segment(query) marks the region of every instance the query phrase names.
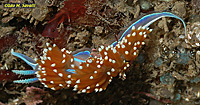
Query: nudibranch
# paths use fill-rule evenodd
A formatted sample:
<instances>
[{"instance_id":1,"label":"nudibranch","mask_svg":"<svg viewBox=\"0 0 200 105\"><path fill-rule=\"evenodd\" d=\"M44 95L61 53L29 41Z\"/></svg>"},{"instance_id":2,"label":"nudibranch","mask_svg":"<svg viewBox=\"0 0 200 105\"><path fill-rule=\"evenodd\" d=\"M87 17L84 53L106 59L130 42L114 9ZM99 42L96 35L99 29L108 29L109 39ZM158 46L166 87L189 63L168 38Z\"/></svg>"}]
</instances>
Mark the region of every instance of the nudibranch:
<instances>
[{"instance_id":1,"label":"nudibranch","mask_svg":"<svg viewBox=\"0 0 200 105\"><path fill-rule=\"evenodd\" d=\"M47 88L51 88L53 90L57 90L63 88L68 88L73 87L73 91L78 91L78 93L89 93L94 91L99 92L106 89L108 84L113 80L111 79L119 74L124 74L125 71L128 70L131 65L130 62L136 58L139 52L140 47L145 44L144 41L149 33L153 30L147 27L154 22L162 17L173 17L178 19L182 21L186 29L185 24L183 20L175 15L171 13L165 12L160 13L155 13L147 15L143 17L128 27L121 35L118 41L113 42L111 45L105 46L100 46L98 49L98 56L92 55L90 50L84 50L76 51L76 53L69 51L64 48L60 49L54 44L46 43L47 48L43 49L43 56L40 56L40 59L33 59L22 54L15 52L11 49L11 54L20 58L33 68L33 70L12 70L14 73L24 75L36 75L36 77L28 79L20 80L15 80L14 83L31 83L39 81Z\"/></svg>"}]
</instances>

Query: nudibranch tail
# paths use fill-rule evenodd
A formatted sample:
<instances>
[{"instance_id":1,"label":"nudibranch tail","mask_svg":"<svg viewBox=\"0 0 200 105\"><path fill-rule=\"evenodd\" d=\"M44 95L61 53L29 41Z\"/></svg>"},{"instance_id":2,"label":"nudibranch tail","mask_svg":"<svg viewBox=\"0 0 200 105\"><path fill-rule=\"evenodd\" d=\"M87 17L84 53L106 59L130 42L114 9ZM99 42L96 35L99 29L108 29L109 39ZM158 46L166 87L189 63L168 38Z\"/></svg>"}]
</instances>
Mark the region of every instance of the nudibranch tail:
<instances>
[{"instance_id":1,"label":"nudibranch tail","mask_svg":"<svg viewBox=\"0 0 200 105\"><path fill-rule=\"evenodd\" d=\"M131 29L134 25L135 28L139 28L140 26L146 28L159 19L163 17L170 17L175 18L181 21L183 24L185 31L185 35L187 38L187 31L185 22L182 20L184 19L182 19L176 15L169 12L157 12L159 13L154 13L146 15L141 18L138 18L140 19L136 21L129 26L128 27L127 29L122 32L121 31L119 35L119 39L118 41L121 41L122 39L123 38L129 34L130 32L131 34ZM114 42L111 44L115 46L117 42L117 41Z\"/></svg>"}]
</instances>

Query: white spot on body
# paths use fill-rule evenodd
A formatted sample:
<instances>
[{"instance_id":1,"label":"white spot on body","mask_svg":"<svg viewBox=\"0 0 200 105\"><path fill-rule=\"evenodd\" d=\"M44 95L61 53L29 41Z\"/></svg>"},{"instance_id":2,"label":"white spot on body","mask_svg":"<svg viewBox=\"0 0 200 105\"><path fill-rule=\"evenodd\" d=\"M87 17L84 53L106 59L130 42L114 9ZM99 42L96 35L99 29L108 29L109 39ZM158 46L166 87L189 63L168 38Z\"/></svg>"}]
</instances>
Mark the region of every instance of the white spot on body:
<instances>
[{"instance_id":1,"label":"white spot on body","mask_svg":"<svg viewBox=\"0 0 200 105\"><path fill-rule=\"evenodd\" d=\"M71 81L70 80L65 82L68 84L71 84Z\"/></svg>"},{"instance_id":2,"label":"white spot on body","mask_svg":"<svg viewBox=\"0 0 200 105\"><path fill-rule=\"evenodd\" d=\"M108 60L108 56L105 56L105 60Z\"/></svg>"},{"instance_id":3,"label":"white spot on body","mask_svg":"<svg viewBox=\"0 0 200 105\"><path fill-rule=\"evenodd\" d=\"M48 50L46 48L42 51L47 52Z\"/></svg>"},{"instance_id":4,"label":"white spot on body","mask_svg":"<svg viewBox=\"0 0 200 105\"><path fill-rule=\"evenodd\" d=\"M101 65L97 65L97 68L101 68Z\"/></svg>"},{"instance_id":5,"label":"white spot on body","mask_svg":"<svg viewBox=\"0 0 200 105\"><path fill-rule=\"evenodd\" d=\"M142 42L142 45L146 44L144 43L146 42Z\"/></svg>"},{"instance_id":6,"label":"white spot on body","mask_svg":"<svg viewBox=\"0 0 200 105\"><path fill-rule=\"evenodd\" d=\"M44 59L41 55L40 58L42 61Z\"/></svg>"},{"instance_id":7,"label":"white spot on body","mask_svg":"<svg viewBox=\"0 0 200 105\"><path fill-rule=\"evenodd\" d=\"M63 54L63 58L67 57L65 56L67 55Z\"/></svg>"},{"instance_id":8,"label":"white spot on body","mask_svg":"<svg viewBox=\"0 0 200 105\"><path fill-rule=\"evenodd\" d=\"M79 69L83 69L83 67L81 66L79 66Z\"/></svg>"},{"instance_id":9,"label":"white spot on body","mask_svg":"<svg viewBox=\"0 0 200 105\"><path fill-rule=\"evenodd\" d=\"M86 64L87 67L89 67L89 64Z\"/></svg>"},{"instance_id":10,"label":"white spot on body","mask_svg":"<svg viewBox=\"0 0 200 105\"><path fill-rule=\"evenodd\" d=\"M103 64L103 61L101 61L100 64Z\"/></svg>"},{"instance_id":11,"label":"white spot on body","mask_svg":"<svg viewBox=\"0 0 200 105\"><path fill-rule=\"evenodd\" d=\"M51 51L52 51L52 48L50 47L47 48Z\"/></svg>"},{"instance_id":12,"label":"white spot on body","mask_svg":"<svg viewBox=\"0 0 200 105\"><path fill-rule=\"evenodd\" d=\"M98 49L100 53L102 50L100 47L99 49Z\"/></svg>"},{"instance_id":13,"label":"white spot on body","mask_svg":"<svg viewBox=\"0 0 200 105\"><path fill-rule=\"evenodd\" d=\"M95 92L98 92L98 88L95 88Z\"/></svg>"},{"instance_id":14,"label":"white spot on body","mask_svg":"<svg viewBox=\"0 0 200 105\"><path fill-rule=\"evenodd\" d=\"M44 81L46 81L46 78L41 79Z\"/></svg>"},{"instance_id":15,"label":"white spot on body","mask_svg":"<svg viewBox=\"0 0 200 105\"><path fill-rule=\"evenodd\" d=\"M104 49L104 46L101 46L101 49Z\"/></svg>"},{"instance_id":16,"label":"white spot on body","mask_svg":"<svg viewBox=\"0 0 200 105\"><path fill-rule=\"evenodd\" d=\"M86 91L86 89L84 89L83 88L82 93L85 93Z\"/></svg>"},{"instance_id":17,"label":"white spot on body","mask_svg":"<svg viewBox=\"0 0 200 105\"><path fill-rule=\"evenodd\" d=\"M66 76L69 78L71 78L71 75Z\"/></svg>"},{"instance_id":18,"label":"white spot on body","mask_svg":"<svg viewBox=\"0 0 200 105\"><path fill-rule=\"evenodd\" d=\"M42 64L45 64L45 61L41 61Z\"/></svg>"},{"instance_id":19,"label":"white spot on body","mask_svg":"<svg viewBox=\"0 0 200 105\"><path fill-rule=\"evenodd\" d=\"M127 64L127 67L130 67L130 64Z\"/></svg>"},{"instance_id":20,"label":"white spot on body","mask_svg":"<svg viewBox=\"0 0 200 105\"><path fill-rule=\"evenodd\" d=\"M132 48L135 50L137 50L137 47Z\"/></svg>"},{"instance_id":21,"label":"white spot on body","mask_svg":"<svg viewBox=\"0 0 200 105\"><path fill-rule=\"evenodd\" d=\"M55 67L56 64L54 62L52 65L51 63L51 67Z\"/></svg>"},{"instance_id":22,"label":"white spot on body","mask_svg":"<svg viewBox=\"0 0 200 105\"><path fill-rule=\"evenodd\" d=\"M42 73L46 73L46 71L41 71Z\"/></svg>"},{"instance_id":23,"label":"white spot on body","mask_svg":"<svg viewBox=\"0 0 200 105\"><path fill-rule=\"evenodd\" d=\"M73 58L71 58L71 62L73 62Z\"/></svg>"},{"instance_id":24,"label":"white spot on body","mask_svg":"<svg viewBox=\"0 0 200 105\"><path fill-rule=\"evenodd\" d=\"M113 72L115 72L115 69L113 68L110 70Z\"/></svg>"},{"instance_id":25,"label":"white spot on body","mask_svg":"<svg viewBox=\"0 0 200 105\"><path fill-rule=\"evenodd\" d=\"M51 61L51 57L47 57L47 59Z\"/></svg>"},{"instance_id":26,"label":"white spot on body","mask_svg":"<svg viewBox=\"0 0 200 105\"><path fill-rule=\"evenodd\" d=\"M69 83L67 86L68 87L70 87Z\"/></svg>"},{"instance_id":27,"label":"white spot on body","mask_svg":"<svg viewBox=\"0 0 200 105\"><path fill-rule=\"evenodd\" d=\"M112 60L112 63L115 64L117 62L114 60Z\"/></svg>"},{"instance_id":28,"label":"white spot on body","mask_svg":"<svg viewBox=\"0 0 200 105\"><path fill-rule=\"evenodd\" d=\"M104 52L104 55L107 55L107 52Z\"/></svg>"},{"instance_id":29,"label":"white spot on body","mask_svg":"<svg viewBox=\"0 0 200 105\"><path fill-rule=\"evenodd\" d=\"M65 50L65 48L61 49L61 52L64 52Z\"/></svg>"},{"instance_id":30,"label":"white spot on body","mask_svg":"<svg viewBox=\"0 0 200 105\"><path fill-rule=\"evenodd\" d=\"M38 74L37 75L36 73L36 77L39 78L42 76Z\"/></svg>"},{"instance_id":31,"label":"white spot on body","mask_svg":"<svg viewBox=\"0 0 200 105\"><path fill-rule=\"evenodd\" d=\"M139 35L142 36L143 35L142 32L139 32Z\"/></svg>"},{"instance_id":32,"label":"white spot on body","mask_svg":"<svg viewBox=\"0 0 200 105\"><path fill-rule=\"evenodd\" d=\"M115 54L117 52L116 49L113 49L113 53Z\"/></svg>"},{"instance_id":33,"label":"white spot on body","mask_svg":"<svg viewBox=\"0 0 200 105\"><path fill-rule=\"evenodd\" d=\"M63 62L61 63L65 63L65 59L61 61Z\"/></svg>"},{"instance_id":34,"label":"white spot on body","mask_svg":"<svg viewBox=\"0 0 200 105\"><path fill-rule=\"evenodd\" d=\"M122 45L122 48L125 48L125 45Z\"/></svg>"},{"instance_id":35,"label":"white spot on body","mask_svg":"<svg viewBox=\"0 0 200 105\"><path fill-rule=\"evenodd\" d=\"M135 30L135 26L134 27L133 25L132 30Z\"/></svg>"},{"instance_id":36,"label":"white spot on body","mask_svg":"<svg viewBox=\"0 0 200 105\"><path fill-rule=\"evenodd\" d=\"M47 42L46 45L47 47L51 44Z\"/></svg>"},{"instance_id":37,"label":"white spot on body","mask_svg":"<svg viewBox=\"0 0 200 105\"><path fill-rule=\"evenodd\" d=\"M125 39L124 42L127 43L127 39Z\"/></svg>"},{"instance_id":38,"label":"white spot on body","mask_svg":"<svg viewBox=\"0 0 200 105\"><path fill-rule=\"evenodd\" d=\"M90 86L87 86L86 89L90 89Z\"/></svg>"},{"instance_id":39,"label":"white spot on body","mask_svg":"<svg viewBox=\"0 0 200 105\"><path fill-rule=\"evenodd\" d=\"M93 76L90 76L90 79L93 79Z\"/></svg>"},{"instance_id":40,"label":"white spot on body","mask_svg":"<svg viewBox=\"0 0 200 105\"><path fill-rule=\"evenodd\" d=\"M107 72L107 75L111 75L111 73L109 72Z\"/></svg>"},{"instance_id":41,"label":"white spot on body","mask_svg":"<svg viewBox=\"0 0 200 105\"><path fill-rule=\"evenodd\" d=\"M57 74L61 77L63 77L63 74L61 73Z\"/></svg>"},{"instance_id":42,"label":"white spot on body","mask_svg":"<svg viewBox=\"0 0 200 105\"><path fill-rule=\"evenodd\" d=\"M135 36L137 34L134 32L133 31L132 36Z\"/></svg>"},{"instance_id":43,"label":"white spot on body","mask_svg":"<svg viewBox=\"0 0 200 105\"><path fill-rule=\"evenodd\" d=\"M52 70L56 73L57 73L57 70L56 69Z\"/></svg>"},{"instance_id":44,"label":"white spot on body","mask_svg":"<svg viewBox=\"0 0 200 105\"><path fill-rule=\"evenodd\" d=\"M92 59L88 59L88 61L87 59L88 63L92 63Z\"/></svg>"},{"instance_id":45,"label":"white spot on body","mask_svg":"<svg viewBox=\"0 0 200 105\"><path fill-rule=\"evenodd\" d=\"M116 48L120 48L120 45L119 44L115 45L118 47Z\"/></svg>"},{"instance_id":46,"label":"white spot on body","mask_svg":"<svg viewBox=\"0 0 200 105\"><path fill-rule=\"evenodd\" d=\"M63 87L63 85L61 84L58 85L61 87Z\"/></svg>"},{"instance_id":47,"label":"white spot on body","mask_svg":"<svg viewBox=\"0 0 200 105\"><path fill-rule=\"evenodd\" d=\"M53 47L56 47L56 44L53 44Z\"/></svg>"},{"instance_id":48,"label":"white spot on body","mask_svg":"<svg viewBox=\"0 0 200 105\"><path fill-rule=\"evenodd\" d=\"M96 86L97 87L100 85L97 83Z\"/></svg>"},{"instance_id":49,"label":"white spot on body","mask_svg":"<svg viewBox=\"0 0 200 105\"><path fill-rule=\"evenodd\" d=\"M79 78L76 82L76 83L80 83L80 79Z\"/></svg>"},{"instance_id":50,"label":"white spot on body","mask_svg":"<svg viewBox=\"0 0 200 105\"><path fill-rule=\"evenodd\" d=\"M71 67L74 68L76 66L73 64L71 64Z\"/></svg>"},{"instance_id":51,"label":"white spot on body","mask_svg":"<svg viewBox=\"0 0 200 105\"><path fill-rule=\"evenodd\" d=\"M36 61L39 59L35 58L33 59Z\"/></svg>"},{"instance_id":52,"label":"white spot on body","mask_svg":"<svg viewBox=\"0 0 200 105\"><path fill-rule=\"evenodd\" d=\"M141 28L141 26L139 26L137 30L140 30Z\"/></svg>"},{"instance_id":53,"label":"white spot on body","mask_svg":"<svg viewBox=\"0 0 200 105\"><path fill-rule=\"evenodd\" d=\"M104 89L100 88L99 91L100 92Z\"/></svg>"},{"instance_id":54,"label":"white spot on body","mask_svg":"<svg viewBox=\"0 0 200 105\"><path fill-rule=\"evenodd\" d=\"M112 82L112 79L109 79L109 82Z\"/></svg>"},{"instance_id":55,"label":"white spot on body","mask_svg":"<svg viewBox=\"0 0 200 105\"><path fill-rule=\"evenodd\" d=\"M77 89L78 87L78 85L75 85L74 88Z\"/></svg>"},{"instance_id":56,"label":"white spot on body","mask_svg":"<svg viewBox=\"0 0 200 105\"><path fill-rule=\"evenodd\" d=\"M138 40L137 44L140 45L140 42Z\"/></svg>"},{"instance_id":57,"label":"white spot on body","mask_svg":"<svg viewBox=\"0 0 200 105\"><path fill-rule=\"evenodd\" d=\"M42 57L45 59L43 60L47 60L47 57L46 56Z\"/></svg>"},{"instance_id":58,"label":"white spot on body","mask_svg":"<svg viewBox=\"0 0 200 105\"><path fill-rule=\"evenodd\" d=\"M107 46L106 48L105 48L107 52L109 49Z\"/></svg>"},{"instance_id":59,"label":"white spot on body","mask_svg":"<svg viewBox=\"0 0 200 105\"><path fill-rule=\"evenodd\" d=\"M48 86L44 84L44 87L48 88Z\"/></svg>"},{"instance_id":60,"label":"white spot on body","mask_svg":"<svg viewBox=\"0 0 200 105\"><path fill-rule=\"evenodd\" d=\"M112 59L110 57L109 62L112 62Z\"/></svg>"},{"instance_id":61,"label":"white spot on body","mask_svg":"<svg viewBox=\"0 0 200 105\"><path fill-rule=\"evenodd\" d=\"M55 90L55 88L53 87L50 89Z\"/></svg>"},{"instance_id":62,"label":"white spot on body","mask_svg":"<svg viewBox=\"0 0 200 105\"><path fill-rule=\"evenodd\" d=\"M130 53L127 51L125 51L125 54L128 55Z\"/></svg>"}]
</instances>

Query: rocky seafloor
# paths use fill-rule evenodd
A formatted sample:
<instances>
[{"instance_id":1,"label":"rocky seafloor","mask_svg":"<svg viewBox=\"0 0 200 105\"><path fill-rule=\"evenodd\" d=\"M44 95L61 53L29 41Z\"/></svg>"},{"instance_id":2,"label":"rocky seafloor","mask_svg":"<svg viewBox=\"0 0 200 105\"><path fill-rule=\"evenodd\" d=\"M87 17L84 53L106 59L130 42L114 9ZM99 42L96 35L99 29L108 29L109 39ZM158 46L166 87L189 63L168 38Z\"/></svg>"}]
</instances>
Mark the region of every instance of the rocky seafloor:
<instances>
[{"instance_id":1,"label":"rocky seafloor","mask_svg":"<svg viewBox=\"0 0 200 105\"><path fill-rule=\"evenodd\" d=\"M83 4L80 3L80 0L67 0L69 5L67 9L69 12L70 19L64 21L58 26L58 30L63 30L61 35L53 36L46 36L42 33L50 20L64 7L64 1L60 0L1 0L0 11L0 24L0 66L1 70L0 75L0 105L21 105L25 104L30 105L72 105L70 104L79 105L91 104L100 105L116 105L120 104L127 105L163 105L167 104L172 105L200 105L200 99L200 28L200 0L114 0L82 0ZM11 48L32 58L38 58L41 54L46 42L50 41L57 44L61 48L65 48L72 51L86 47L88 48L95 49L102 45L107 45L120 31L124 30L129 23L140 16L157 11L161 12L164 11L172 12L183 19L187 25L188 37L185 37L183 24L179 20L171 18L163 18L154 23L149 27L153 30L145 41L146 44L142 47L138 56L133 62L132 66L126 73L126 79L124 80L116 76L108 86L106 90L97 93L93 92L88 94L79 94L71 89L63 89L56 91L46 88L39 82L30 84L14 84L12 81L17 78L27 78L19 75L12 74L11 70L16 69L21 70L32 69L24 61L11 55ZM35 3L37 8L4 8L3 3ZM75 9L85 10L81 12L74 12L73 9L74 9L73 5L78 6Z\"/></svg>"}]
</instances>

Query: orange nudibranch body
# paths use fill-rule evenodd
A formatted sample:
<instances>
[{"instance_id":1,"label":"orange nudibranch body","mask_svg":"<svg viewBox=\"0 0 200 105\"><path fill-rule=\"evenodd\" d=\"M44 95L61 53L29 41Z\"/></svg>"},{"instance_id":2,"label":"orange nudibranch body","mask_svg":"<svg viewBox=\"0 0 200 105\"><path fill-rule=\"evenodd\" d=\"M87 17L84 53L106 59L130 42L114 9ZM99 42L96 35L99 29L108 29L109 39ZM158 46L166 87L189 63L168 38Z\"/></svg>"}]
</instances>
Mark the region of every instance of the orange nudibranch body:
<instances>
[{"instance_id":1,"label":"orange nudibranch body","mask_svg":"<svg viewBox=\"0 0 200 105\"><path fill-rule=\"evenodd\" d=\"M148 26L157 20L163 17L173 17L179 19L183 22L185 28L185 23L181 19L175 15L171 13L165 12L160 13L155 13L147 15L142 18L131 25L126 29L118 40L107 46L100 46L97 53L96 56L92 55L90 51L84 50L86 51L78 51L75 55L73 52L69 51L64 48L60 50L55 44L52 45L46 42L47 48L44 49L43 54L40 58L40 60L34 60L22 54L14 52L12 49L11 52L13 55L18 57L25 61L29 65L34 69L32 70L28 70L24 71L20 70L13 70L14 73L24 75L35 75L37 77L23 80L15 80L14 83L31 83L39 81L46 87L51 89L56 90L67 87L67 88L74 87L73 91L78 91L78 93L89 93L95 91L95 92L105 90L110 82L111 82L113 77L115 77L119 74L124 75L125 71L128 70L131 65L130 62L136 58L139 52L140 47L145 44L144 41L149 33L153 30L148 28Z\"/></svg>"}]
</instances>

